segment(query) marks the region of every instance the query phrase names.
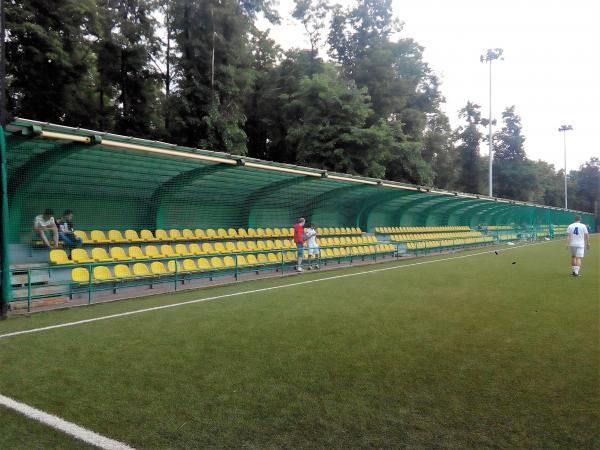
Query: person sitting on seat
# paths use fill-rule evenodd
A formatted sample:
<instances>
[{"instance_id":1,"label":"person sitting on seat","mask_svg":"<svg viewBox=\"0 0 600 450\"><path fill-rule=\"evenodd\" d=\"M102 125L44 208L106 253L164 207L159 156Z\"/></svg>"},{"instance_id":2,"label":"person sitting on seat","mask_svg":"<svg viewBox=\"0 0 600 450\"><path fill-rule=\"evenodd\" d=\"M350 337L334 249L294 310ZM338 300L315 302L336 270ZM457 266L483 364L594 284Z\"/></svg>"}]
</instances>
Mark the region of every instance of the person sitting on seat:
<instances>
[{"instance_id":1,"label":"person sitting on seat","mask_svg":"<svg viewBox=\"0 0 600 450\"><path fill-rule=\"evenodd\" d=\"M46 209L43 214L36 216L34 222L34 232L39 235L41 239L48 248L58 248L59 244L59 237L57 225L55 220L53 216L54 212L50 209ZM50 230L53 234L54 246L51 245L46 235Z\"/></svg>"},{"instance_id":2,"label":"person sitting on seat","mask_svg":"<svg viewBox=\"0 0 600 450\"><path fill-rule=\"evenodd\" d=\"M70 210L66 210L61 218L56 221L59 228L59 238L69 246L73 246L82 247L83 241L81 237L75 235L73 227L73 212Z\"/></svg>"}]
</instances>

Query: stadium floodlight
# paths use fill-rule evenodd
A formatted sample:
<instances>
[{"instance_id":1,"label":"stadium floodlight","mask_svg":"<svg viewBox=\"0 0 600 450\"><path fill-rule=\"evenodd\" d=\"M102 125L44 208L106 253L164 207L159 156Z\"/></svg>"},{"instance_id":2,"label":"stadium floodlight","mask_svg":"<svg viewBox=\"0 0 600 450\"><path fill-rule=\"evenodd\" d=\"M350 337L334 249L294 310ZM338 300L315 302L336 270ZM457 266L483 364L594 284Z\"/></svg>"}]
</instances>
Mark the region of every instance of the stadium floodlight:
<instances>
[{"instance_id":1,"label":"stadium floodlight","mask_svg":"<svg viewBox=\"0 0 600 450\"><path fill-rule=\"evenodd\" d=\"M565 204L564 209L566 210L568 209L567 188L567 175L566 142L566 132L574 129L571 125L563 125L557 130L563 133L564 160L564 200Z\"/></svg>"},{"instance_id":2,"label":"stadium floodlight","mask_svg":"<svg viewBox=\"0 0 600 450\"><path fill-rule=\"evenodd\" d=\"M493 197L493 183L492 179L493 169L493 155L492 132L492 61L500 59L503 60L502 53L503 55L503 49L499 48L489 49L484 55L480 55L480 62L485 63L489 63L489 124L488 122L489 130L488 134L489 146L489 168L488 172L489 184L488 196Z\"/></svg>"}]
</instances>

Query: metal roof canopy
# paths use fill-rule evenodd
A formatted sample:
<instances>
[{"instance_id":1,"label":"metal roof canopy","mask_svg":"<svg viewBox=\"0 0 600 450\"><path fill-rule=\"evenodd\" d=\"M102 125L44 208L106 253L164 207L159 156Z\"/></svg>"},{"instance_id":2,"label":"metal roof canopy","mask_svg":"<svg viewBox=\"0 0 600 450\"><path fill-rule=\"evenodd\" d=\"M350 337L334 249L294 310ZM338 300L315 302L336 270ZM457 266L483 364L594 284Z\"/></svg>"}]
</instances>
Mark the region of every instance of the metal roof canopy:
<instances>
[{"instance_id":1,"label":"metal roof canopy","mask_svg":"<svg viewBox=\"0 0 600 450\"><path fill-rule=\"evenodd\" d=\"M48 206L57 210L74 209L79 229L97 229L213 227L245 227L288 226L299 216L304 216L322 226L360 226L364 228L401 225L466 225L491 224L488 220L501 218L507 223L531 224L570 223L574 213L579 213L590 227L594 225L593 216L588 213L483 196L446 191L432 188L331 172L287 164L282 164L204 150L21 119L17 119L7 127L10 219L13 232L29 233L33 218ZM506 209L513 213L498 215Z\"/></svg>"}]
</instances>

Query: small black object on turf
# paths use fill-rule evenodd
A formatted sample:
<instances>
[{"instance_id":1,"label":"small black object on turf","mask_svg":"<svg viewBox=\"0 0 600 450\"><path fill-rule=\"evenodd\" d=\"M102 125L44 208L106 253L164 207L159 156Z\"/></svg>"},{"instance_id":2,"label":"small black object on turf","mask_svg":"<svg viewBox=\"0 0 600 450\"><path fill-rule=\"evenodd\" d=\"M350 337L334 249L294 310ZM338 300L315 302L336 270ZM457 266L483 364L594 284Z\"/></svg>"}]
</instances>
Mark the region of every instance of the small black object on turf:
<instances>
[{"instance_id":1,"label":"small black object on turf","mask_svg":"<svg viewBox=\"0 0 600 450\"><path fill-rule=\"evenodd\" d=\"M513 265L516 264L516 261L513 261L512 263Z\"/></svg>"},{"instance_id":2,"label":"small black object on turf","mask_svg":"<svg viewBox=\"0 0 600 450\"><path fill-rule=\"evenodd\" d=\"M498 251L494 251L495 254L498 255Z\"/></svg>"}]
</instances>

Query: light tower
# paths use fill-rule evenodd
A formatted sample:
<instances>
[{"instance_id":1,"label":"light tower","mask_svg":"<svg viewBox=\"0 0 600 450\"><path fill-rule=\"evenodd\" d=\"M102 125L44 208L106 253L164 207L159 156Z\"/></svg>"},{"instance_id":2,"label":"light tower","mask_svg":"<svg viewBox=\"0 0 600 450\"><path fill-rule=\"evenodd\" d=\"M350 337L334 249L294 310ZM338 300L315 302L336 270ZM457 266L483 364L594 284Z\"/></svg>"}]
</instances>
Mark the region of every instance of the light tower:
<instances>
[{"instance_id":1,"label":"light tower","mask_svg":"<svg viewBox=\"0 0 600 450\"><path fill-rule=\"evenodd\" d=\"M492 61L499 59L502 59L503 49L499 48L488 49L486 53L480 56L480 61L483 63L489 63L489 130L488 134L489 148L489 168L488 172L489 184L489 189L488 194L491 198L493 195L493 182L492 178L493 170L493 154L492 131Z\"/></svg>"},{"instance_id":2,"label":"light tower","mask_svg":"<svg viewBox=\"0 0 600 450\"><path fill-rule=\"evenodd\" d=\"M566 132L574 129L571 125L563 125L557 130L563 133L564 160L564 200L565 204L564 209L566 210L568 209L567 188L567 175L566 142Z\"/></svg>"}]
</instances>

